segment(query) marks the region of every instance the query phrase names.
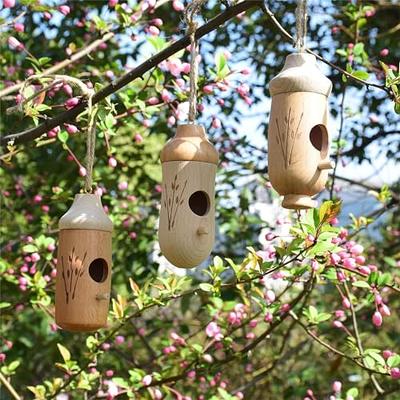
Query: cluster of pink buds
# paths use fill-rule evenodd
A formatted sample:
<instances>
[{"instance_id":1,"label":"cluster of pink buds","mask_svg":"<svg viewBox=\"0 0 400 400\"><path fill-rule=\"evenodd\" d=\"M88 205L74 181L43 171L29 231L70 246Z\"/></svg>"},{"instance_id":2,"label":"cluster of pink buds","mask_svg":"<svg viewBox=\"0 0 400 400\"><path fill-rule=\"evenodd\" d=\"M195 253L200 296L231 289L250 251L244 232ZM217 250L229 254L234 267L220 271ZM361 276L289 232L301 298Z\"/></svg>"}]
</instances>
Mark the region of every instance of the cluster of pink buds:
<instances>
[{"instance_id":1,"label":"cluster of pink buds","mask_svg":"<svg viewBox=\"0 0 400 400\"><path fill-rule=\"evenodd\" d=\"M243 318L244 320L247 316L246 307L243 303L240 303L236 304L233 310L229 312L227 319L228 324L235 326L237 326L241 325Z\"/></svg>"}]
</instances>

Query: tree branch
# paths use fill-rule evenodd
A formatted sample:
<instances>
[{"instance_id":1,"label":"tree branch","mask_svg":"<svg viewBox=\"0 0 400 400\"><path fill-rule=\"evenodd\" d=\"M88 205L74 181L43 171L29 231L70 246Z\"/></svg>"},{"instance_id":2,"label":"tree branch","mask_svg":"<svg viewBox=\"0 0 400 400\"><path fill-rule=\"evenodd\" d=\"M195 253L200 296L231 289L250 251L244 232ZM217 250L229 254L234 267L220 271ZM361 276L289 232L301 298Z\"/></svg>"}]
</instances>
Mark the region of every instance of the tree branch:
<instances>
[{"instance_id":1,"label":"tree branch","mask_svg":"<svg viewBox=\"0 0 400 400\"><path fill-rule=\"evenodd\" d=\"M92 103L94 105L103 100L110 95L116 92L134 80L142 76L151 69L174 54L186 48L190 43L190 36L187 35L155 55L151 57L137 67L122 76L99 91L93 96ZM53 128L66 122L74 120L77 116L85 110L88 102L84 101L74 108L46 121L42 124L34 128L29 129L22 132L5 136L1 138L0 143L2 146L12 142L16 144L26 143L39 137ZM231 7L200 27L195 34L196 39L203 37L237 15L251 8L262 5L262 0L246 0Z\"/></svg>"}]
</instances>

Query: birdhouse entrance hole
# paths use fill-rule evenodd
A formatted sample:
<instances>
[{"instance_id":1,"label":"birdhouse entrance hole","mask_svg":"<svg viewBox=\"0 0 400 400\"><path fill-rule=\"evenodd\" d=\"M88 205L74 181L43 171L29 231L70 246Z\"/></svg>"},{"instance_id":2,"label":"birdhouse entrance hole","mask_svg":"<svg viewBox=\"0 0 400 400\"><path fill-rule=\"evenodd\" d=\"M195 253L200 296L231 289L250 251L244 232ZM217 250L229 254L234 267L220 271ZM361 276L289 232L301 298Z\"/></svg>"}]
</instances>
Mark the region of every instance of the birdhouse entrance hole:
<instances>
[{"instance_id":1,"label":"birdhouse entrance hole","mask_svg":"<svg viewBox=\"0 0 400 400\"><path fill-rule=\"evenodd\" d=\"M106 260L105 260L101 258L96 258L98 259L93 260L90 265L89 268L89 274L91 278L95 281L99 283L103 282L107 279L108 273L108 266Z\"/></svg>"},{"instance_id":2,"label":"birdhouse entrance hole","mask_svg":"<svg viewBox=\"0 0 400 400\"><path fill-rule=\"evenodd\" d=\"M313 127L310 132L310 140L312 144L315 149L321 152L321 157L323 158L326 156L328 148L328 135L327 130L325 126L321 124L318 124Z\"/></svg>"},{"instance_id":3,"label":"birdhouse entrance hole","mask_svg":"<svg viewBox=\"0 0 400 400\"><path fill-rule=\"evenodd\" d=\"M194 213L199 216L203 216L207 214L209 210L210 206L210 201L209 197L207 193L203 191L196 191L190 196L189 201L189 206L190 208L193 212Z\"/></svg>"}]
</instances>

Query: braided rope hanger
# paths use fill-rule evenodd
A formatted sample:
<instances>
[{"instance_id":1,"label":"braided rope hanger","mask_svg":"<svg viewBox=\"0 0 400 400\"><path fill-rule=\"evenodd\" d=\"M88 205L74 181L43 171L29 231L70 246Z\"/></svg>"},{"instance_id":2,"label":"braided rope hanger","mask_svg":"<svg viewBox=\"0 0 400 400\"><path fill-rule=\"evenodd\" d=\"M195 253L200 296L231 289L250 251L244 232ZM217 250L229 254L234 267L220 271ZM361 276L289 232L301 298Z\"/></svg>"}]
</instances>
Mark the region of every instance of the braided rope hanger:
<instances>
[{"instance_id":1,"label":"braided rope hanger","mask_svg":"<svg viewBox=\"0 0 400 400\"><path fill-rule=\"evenodd\" d=\"M190 84L189 103L189 107L188 120L189 124L194 124L195 122L197 107L197 95L198 73L198 47L196 37L195 37L197 26L195 19L196 13L197 15L202 6L207 0L194 0L186 7L185 14L185 21L188 27L187 30L191 40L190 49L191 53L190 58Z\"/></svg>"},{"instance_id":2,"label":"braided rope hanger","mask_svg":"<svg viewBox=\"0 0 400 400\"><path fill-rule=\"evenodd\" d=\"M297 5L295 12L296 20L296 27L295 48L300 52L304 52L306 45L307 23L307 0L298 0Z\"/></svg>"}]
</instances>

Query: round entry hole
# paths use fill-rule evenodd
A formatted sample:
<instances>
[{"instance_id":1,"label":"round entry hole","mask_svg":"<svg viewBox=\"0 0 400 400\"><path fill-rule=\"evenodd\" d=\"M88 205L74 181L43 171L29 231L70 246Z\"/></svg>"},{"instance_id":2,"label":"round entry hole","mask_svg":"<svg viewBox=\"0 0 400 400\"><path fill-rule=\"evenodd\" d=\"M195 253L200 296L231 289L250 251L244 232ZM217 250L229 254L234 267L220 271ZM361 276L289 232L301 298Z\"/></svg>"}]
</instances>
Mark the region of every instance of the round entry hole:
<instances>
[{"instance_id":1,"label":"round entry hole","mask_svg":"<svg viewBox=\"0 0 400 400\"><path fill-rule=\"evenodd\" d=\"M95 281L99 283L103 282L107 279L108 273L108 266L106 261L102 258L98 258L94 260L90 263L89 270L89 274L91 278Z\"/></svg>"},{"instance_id":2,"label":"round entry hole","mask_svg":"<svg viewBox=\"0 0 400 400\"><path fill-rule=\"evenodd\" d=\"M311 129L310 134L310 140L312 144L315 149L321 152L325 152L327 151L328 143L328 137L327 130L325 126L321 124L317 125L316 125Z\"/></svg>"},{"instance_id":3,"label":"round entry hole","mask_svg":"<svg viewBox=\"0 0 400 400\"><path fill-rule=\"evenodd\" d=\"M207 214L209 210L210 205L210 201L209 197L206 192L202 191L196 191L190 196L189 201L189 206L192 211L197 215L199 216L203 216Z\"/></svg>"}]
</instances>

